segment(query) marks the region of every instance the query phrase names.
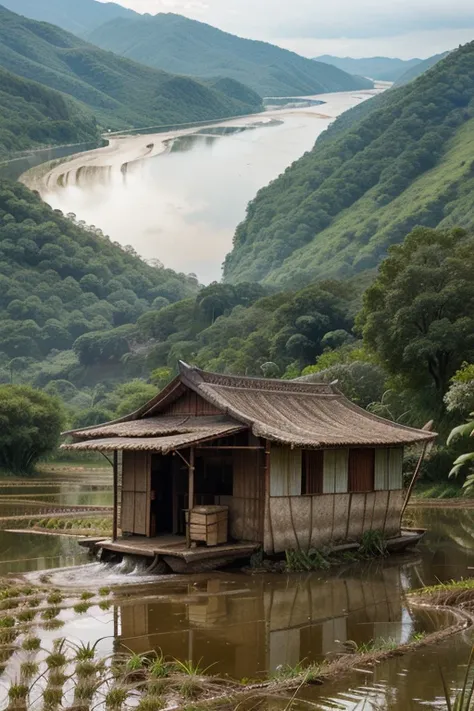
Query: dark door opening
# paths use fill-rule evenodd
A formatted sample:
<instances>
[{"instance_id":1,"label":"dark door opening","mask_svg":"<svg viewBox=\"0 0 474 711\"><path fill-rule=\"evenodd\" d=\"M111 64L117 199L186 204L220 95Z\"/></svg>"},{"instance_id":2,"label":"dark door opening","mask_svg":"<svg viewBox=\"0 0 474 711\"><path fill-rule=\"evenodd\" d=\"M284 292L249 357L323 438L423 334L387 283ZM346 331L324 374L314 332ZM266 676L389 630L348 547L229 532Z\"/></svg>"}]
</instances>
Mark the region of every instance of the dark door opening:
<instances>
[{"instance_id":1,"label":"dark door opening","mask_svg":"<svg viewBox=\"0 0 474 711\"><path fill-rule=\"evenodd\" d=\"M174 497L173 484L173 460L171 456L153 455L151 465L151 536L154 536L165 533L173 533L173 501Z\"/></svg>"}]
</instances>

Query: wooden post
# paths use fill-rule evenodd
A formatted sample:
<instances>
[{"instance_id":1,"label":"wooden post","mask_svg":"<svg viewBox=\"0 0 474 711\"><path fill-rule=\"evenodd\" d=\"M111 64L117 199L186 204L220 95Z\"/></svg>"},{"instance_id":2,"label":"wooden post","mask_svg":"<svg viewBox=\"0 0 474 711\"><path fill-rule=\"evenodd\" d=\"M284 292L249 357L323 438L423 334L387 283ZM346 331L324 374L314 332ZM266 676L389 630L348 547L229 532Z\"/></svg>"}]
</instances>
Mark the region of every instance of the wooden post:
<instances>
[{"instance_id":1,"label":"wooden post","mask_svg":"<svg viewBox=\"0 0 474 711\"><path fill-rule=\"evenodd\" d=\"M113 459L113 521L112 540L116 542L118 535L118 454L117 450L114 450Z\"/></svg>"},{"instance_id":2,"label":"wooden post","mask_svg":"<svg viewBox=\"0 0 474 711\"><path fill-rule=\"evenodd\" d=\"M423 462L427 453L431 448L433 444L433 440L429 441L425 441L417 464L404 501L400 517L400 528L401 528L403 517L419 475ZM431 431L433 426L433 421L427 422L422 429L427 431Z\"/></svg>"},{"instance_id":3,"label":"wooden post","mask_svg":"<svg viewBox=\"0 0 474 711\"><path fill-rule=\"evenodd\" d=\"M194 482L195 460L195 452L194 447L190 447L190 455L188 473L189 471L188 482L188 519L186 529L187 548L191 548L190 530L191 516L191 512L194 506Z\"/></svg>"}]
</instances>

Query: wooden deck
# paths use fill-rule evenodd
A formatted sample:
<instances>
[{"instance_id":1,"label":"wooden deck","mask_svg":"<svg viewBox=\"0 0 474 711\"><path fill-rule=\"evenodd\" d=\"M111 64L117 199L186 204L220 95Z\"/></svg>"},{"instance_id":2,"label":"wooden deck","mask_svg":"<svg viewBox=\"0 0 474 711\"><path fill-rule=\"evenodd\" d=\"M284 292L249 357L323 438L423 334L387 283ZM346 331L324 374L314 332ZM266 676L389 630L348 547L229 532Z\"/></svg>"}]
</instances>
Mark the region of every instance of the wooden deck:
<instances>
[{"instance_id":1,"label":"wooden deck","mask_svg":"<svg viewBox=\"0 0 474 711\"><path fill-rule=\"evenodd\" d=\"M160 558L168 562L172 559L179 560L181 564L190 565L196 563L215 562L220 564L222 560L232 561L236 559L249 558L259 545L252 542L244 542L228 543L211 547L199 546L192 548L186 548L186 540L184 536L166 535L153 538L149 538L138 536L120 538L115 541L108 539L96 542L96 547L112 552L139 556L153 559Z\"/></svg>"}]
</instances>

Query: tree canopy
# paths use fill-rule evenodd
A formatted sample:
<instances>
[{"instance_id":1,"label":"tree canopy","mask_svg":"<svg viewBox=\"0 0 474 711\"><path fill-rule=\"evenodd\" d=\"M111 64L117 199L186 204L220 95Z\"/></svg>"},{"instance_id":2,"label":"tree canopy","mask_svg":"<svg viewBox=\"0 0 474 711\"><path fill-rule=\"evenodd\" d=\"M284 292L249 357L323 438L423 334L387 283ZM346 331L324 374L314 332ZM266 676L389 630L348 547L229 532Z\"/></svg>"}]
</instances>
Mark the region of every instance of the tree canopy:
<instances>
[{"instance_id":1,"label":"tree canopy","mask_svg":"<svg viewBox=\"0 0 474 711\"><path fill-rule=\"evenodd\" d=\"M418 228L409 234L402 245L392 247L388 258L381 264L378 277L365 294L363 309L358 319L366 345L373 350L390 373L402 376L409 386L415 388L430 388L439 403L447 390L451 379L464 361L473 361L474 352L474 237L462 229L440 230Z\"/></svg>"},{"instance_id":2,"label":"tree canopy","mask_svg":"<svg viewBox=\"0 0 474 711\"><path fill-rule=\"evenodd\" d=\"M27 386L0 385L0 468L13 472L23 473L32 471L38 460L53 451L58 444L63 420L63 413L60 401L42 392Z\"/></svg>"}]
</instances>

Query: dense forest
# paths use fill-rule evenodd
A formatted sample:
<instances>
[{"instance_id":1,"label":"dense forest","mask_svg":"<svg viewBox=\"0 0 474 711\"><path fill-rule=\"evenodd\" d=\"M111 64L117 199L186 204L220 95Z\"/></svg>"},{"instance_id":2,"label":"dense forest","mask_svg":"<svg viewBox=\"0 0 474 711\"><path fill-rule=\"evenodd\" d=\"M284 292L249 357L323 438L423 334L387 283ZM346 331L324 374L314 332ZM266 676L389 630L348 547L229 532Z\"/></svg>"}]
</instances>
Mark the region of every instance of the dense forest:
<instances>
[{"instance_id":1,"label":"dense forest","mask_svg":"<svg viewBox=\"0 0 474 711\"><path fill-rule=\"evenodd\" d=\"M373 87L373 83L361 77L354 77L335 67L308 59L268 43L240 38L203 23L175 14L161 13L155 16L142 16L112 20L89 34L88 39L94 44L153 67L168 71L200 77L226 76L248 85L261 96L280 96L307 95Z\"/></svg>"},{"instance_id":2,"label":"dense forest","mask_svg":"<svg viewBox=\"0 0 474 711\"><path fill-rule=\"evenodd\" d=\"M291 166L276 180L261 190L249 205L246 219L236 230L233 250L226 259L224 277L228 282L261 281L281 287L301 287L319 278L344 277L375 268L386 255L389 246L400 242L414 226L470 226L474 219L474 207L472 202L474 145L474 42L454 52L416 80L368 101L345 114L325 132L312 150Z\"/></svg>"},{"instance_id":3,"label":"dense forest","mask_svg":"<svg viewBox=\"0 0 474 711\"><path fill-rule=\"evenodd\" d=\"M418 58L414 58L409 60L403 60L398 58L382 57L353 58L349 57L338 57L330 55L322 55L314 58L314 61L326 63L334 66L346 72L371 78L376 80L393 82L397 80L410 69L414 68L424 60Z\"/></svg>"},{"instance_id":4,"label":"dense forest","mask_svg":"<svg viewBox=\"0 0 474 711\"><path fill-rule=\"evenodd\" d=\"M93 115L78 104L60 93L46 88L36 83L11 74L0 67L0 158L7 156L11 153L40 146L98 140L99 136L97 124Z\"/></svg>"},{"instance_id":5,"label":"dense forest","mask_svg":"<svg viewBox=\"0 0 474 711\"><path fill-rule=\"evenodd\" d=\"M115 379L122 380L134 373L133 363L135 324L142 314L195 294L197 290L197 279L165 269L158 263L152 266L141 260L131 248L122 248L116 243L112 243L96 228L74 223L74 215L67 218L52 210L34 194L20 184L0 181L0 381L5 382L29 382L43 387L51 380L73 380L77 387L99 380ZM94 371L94 365L105 365L106 369ZM131 360L127 367L125 355Z\"/></svg>"},{"instance_id":6,"label":"dense forest","mask_svg":"<svg viewBox=\"0 0 474 711\"><path fill-rule=\"evenodd\" d=\"M0 5L0 66L13 73L69 95L90 108L103 128L139 127L197 121L255 112L262 108L261 97L246 87L242 87L240 95L235 86L225 92L203 82L150 68L98 48L55 26L28 19L7 10Z\"/></svg>"}]
</instances>

